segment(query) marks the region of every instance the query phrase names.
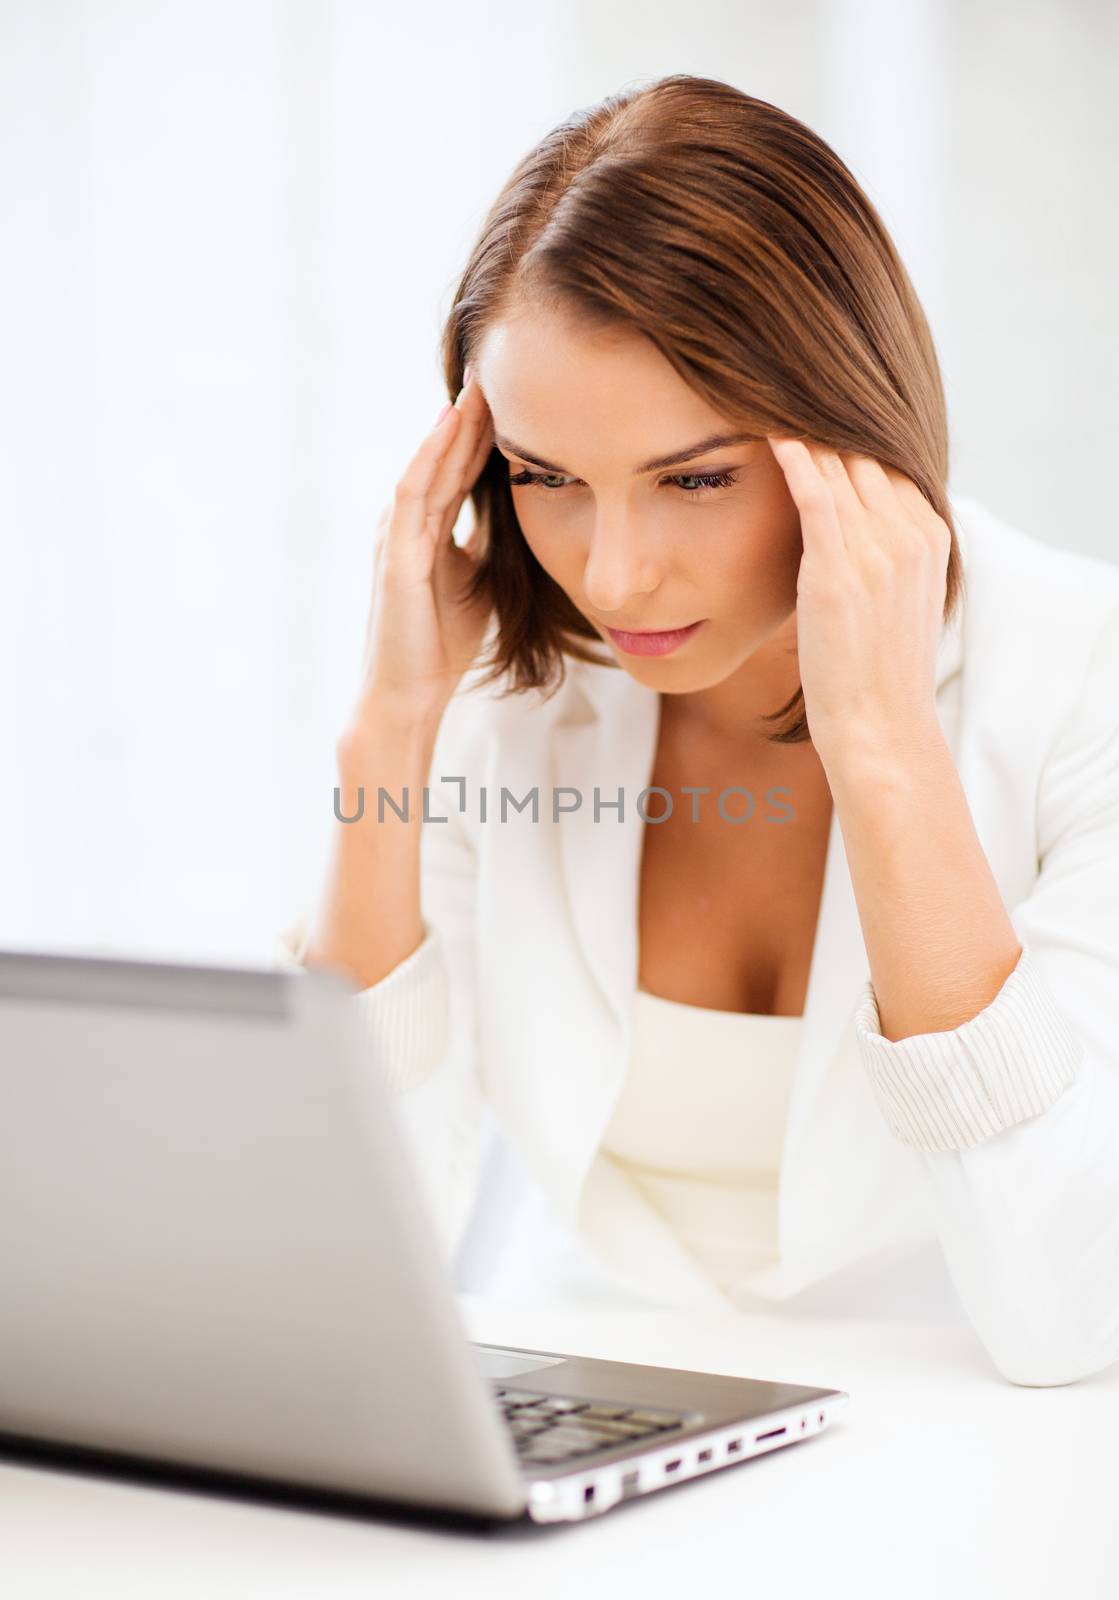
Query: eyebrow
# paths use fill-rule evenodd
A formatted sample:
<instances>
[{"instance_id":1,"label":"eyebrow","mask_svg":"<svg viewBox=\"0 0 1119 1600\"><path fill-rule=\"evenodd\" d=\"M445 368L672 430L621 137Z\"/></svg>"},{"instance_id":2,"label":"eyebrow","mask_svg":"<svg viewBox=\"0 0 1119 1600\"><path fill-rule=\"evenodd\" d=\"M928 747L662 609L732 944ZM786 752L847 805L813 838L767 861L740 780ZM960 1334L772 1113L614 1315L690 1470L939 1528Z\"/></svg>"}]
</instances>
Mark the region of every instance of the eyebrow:
<instances>
[{"instance_id":1,"label":"eyebrow","mask_svg":"<svg viewBox=\"0 0 1119 1600\"><path fill-rule=\"evenodd\" d=\"M633 475L640 475L684 463L709 452L732 445L747 442L755 442L759 436L740 433L711 435L688 447L648 461L634 468ZM536 456L502 436L495 434L495 442L502 449L515 456L552 473L567 475L567 469Z\"/></svg>"}]
</instances>

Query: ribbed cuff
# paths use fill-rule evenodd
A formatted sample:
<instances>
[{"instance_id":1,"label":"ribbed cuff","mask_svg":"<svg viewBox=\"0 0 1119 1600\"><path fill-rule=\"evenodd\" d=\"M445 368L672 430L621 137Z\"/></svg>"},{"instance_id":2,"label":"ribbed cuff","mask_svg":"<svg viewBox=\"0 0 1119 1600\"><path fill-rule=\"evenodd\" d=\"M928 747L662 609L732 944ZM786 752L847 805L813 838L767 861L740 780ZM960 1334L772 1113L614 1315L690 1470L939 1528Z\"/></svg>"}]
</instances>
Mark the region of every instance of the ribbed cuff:
<instances>
[{"instance_id":1,"label":"ribbed cuff","mask_svg":"<svg viewBox=\"0 0 1119 1600\"><path fill-rule=\"evenodd\" d=\"M440 1064L449 1042L449 990L445 959L438 931L424 919L424 938L420 945L379 982L354 993L353 1001L368 1059L375 1062L385 1084L393 1090L406 1089L424 1081ZM274 946L274 966L298 973L308 970L294 953L303 946L307 919L301 918L280 934Z\"/></svg>"},{"instance_id":2,"label":"ribbed cuff","mask_svg":"<svg viewBox=\"0 0 1119 1600\"><path fill-rule=\"evenodd\" d=\"M861 1057L891 1133L905 1144L928 1151L964 1150L1047 1110L1075 1079L1085 1050L1056 1005L1028 945L1024 943L1018 963L992 1001L974 1017L952 1030L919 1034L892 1042L881 1035L879 1013L871 979L865 983L853 1017Z\"/></svg>"},{"instance_id":3,"label":"ribbed cuff","mask_svg":"<svg viewBox=\"0 0 1119 1600\"><path fill-rule=\"evenodd\" d=\"M446 1051L450 1033L448 979L442 945L437 930L425 921L423 942L378 983L356 993L354 1001L369 1057L376 1065L384 1082L393 1090L403 1090L421 1083L436 1070Z\"/></svg>"}]
</instances>

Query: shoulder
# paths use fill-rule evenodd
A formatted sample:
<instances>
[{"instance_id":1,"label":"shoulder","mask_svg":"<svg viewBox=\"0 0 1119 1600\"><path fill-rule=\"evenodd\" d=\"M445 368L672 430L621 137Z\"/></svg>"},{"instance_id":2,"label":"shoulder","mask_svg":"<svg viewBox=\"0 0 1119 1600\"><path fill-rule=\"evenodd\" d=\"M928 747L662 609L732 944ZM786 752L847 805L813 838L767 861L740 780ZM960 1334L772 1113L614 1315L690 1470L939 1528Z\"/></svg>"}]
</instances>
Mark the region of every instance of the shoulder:
<instances>
[{"instance_id":1,"label":"shoulder","mask_svg":"<svg viewBox=\"0 0 1119 1600\"><path fill-rule=\"evenodd\" d=\"M967 588L981 605L1012 598L1020 610L1000 605L1009 623L1044 617L1048 623L1047 633L1077 625L1079 630L1094 619L1102 625L1119 604L1119 565L1038 537L1008 522L973 497L951 494L950 499L960 536Z\"/></svg>"},{"instance_id":2,"label":"shoulder","mask_svg":"<svg viewBox=\"0 0 1119 1600\"><path fill-rule=\"evenodd\" d=\"M1119 565L1047 542L1009 523L973 498L951 494L950 499L959 534L964 570L963 627L965 692L972 701L989 699L1020 711L1028 708L1035 723L1062 719L1079 700L1088 680L1105 682L1119 639Z\"/></svg>"}]
</instances>

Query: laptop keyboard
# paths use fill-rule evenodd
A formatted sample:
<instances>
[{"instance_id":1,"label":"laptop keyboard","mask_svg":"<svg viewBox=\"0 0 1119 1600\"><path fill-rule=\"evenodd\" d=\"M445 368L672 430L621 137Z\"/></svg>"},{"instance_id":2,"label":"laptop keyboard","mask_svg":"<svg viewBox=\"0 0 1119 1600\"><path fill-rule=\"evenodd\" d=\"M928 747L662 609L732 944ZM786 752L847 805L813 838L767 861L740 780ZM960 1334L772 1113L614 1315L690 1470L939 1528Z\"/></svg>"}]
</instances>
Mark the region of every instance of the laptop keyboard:
<instances>
[{"instance_id":1,"label":"laptop keyboard","mask_svg":"<svg viewBox=\"0 0 1119 1600\"><path fill-rule=\"evenodd\" d=\"M683 1413L548 1394L496 1385L493 1392L510 1430L520 1461L527 1465L549 1465L660 1435L666 1436L683 1426L685 1417Z\"/></svg>"}]
</instances>

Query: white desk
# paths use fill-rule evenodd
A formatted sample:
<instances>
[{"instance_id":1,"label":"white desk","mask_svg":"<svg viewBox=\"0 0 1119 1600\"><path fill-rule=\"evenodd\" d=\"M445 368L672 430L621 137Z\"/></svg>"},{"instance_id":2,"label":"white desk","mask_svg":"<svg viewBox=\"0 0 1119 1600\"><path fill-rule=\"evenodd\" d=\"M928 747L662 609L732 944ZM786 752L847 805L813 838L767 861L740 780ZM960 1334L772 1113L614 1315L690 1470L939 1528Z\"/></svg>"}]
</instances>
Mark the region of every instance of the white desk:
<instances>
[{"instance_id":1,"label":"white desk","mask_svg":"<svg viewBox=\"0 0 1119 1600\"><path fill-rule=\"evenodd\" d=\"M464 1295L461 1301L470 1333L477 1339L845 1388L854 1400L849 1420L819 1438L666 1491L579 1526L486 1534L420 1528L253 1504L0 1462L0 1593L9 1600L112 1595L117 1600L379 1597L484 1596L489 1600L644 1596L857 1595L863 1600L1021 1600L1058 1595L1098 1600L1119 1596L1119 1369L1062 1390L1017 1389L994 1377L967 1328L942 1324L869 1323L838 1318L715 1317L665 1311L592 1309L568 1303L501 1302Z\"/></svg>"}]
</instances>

